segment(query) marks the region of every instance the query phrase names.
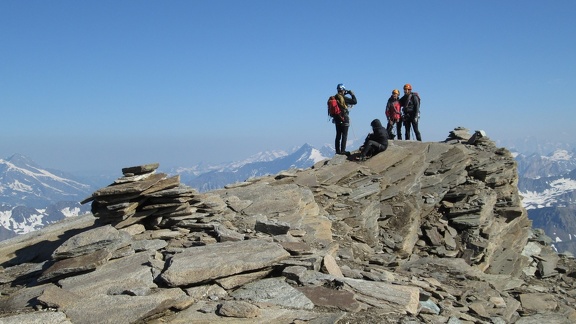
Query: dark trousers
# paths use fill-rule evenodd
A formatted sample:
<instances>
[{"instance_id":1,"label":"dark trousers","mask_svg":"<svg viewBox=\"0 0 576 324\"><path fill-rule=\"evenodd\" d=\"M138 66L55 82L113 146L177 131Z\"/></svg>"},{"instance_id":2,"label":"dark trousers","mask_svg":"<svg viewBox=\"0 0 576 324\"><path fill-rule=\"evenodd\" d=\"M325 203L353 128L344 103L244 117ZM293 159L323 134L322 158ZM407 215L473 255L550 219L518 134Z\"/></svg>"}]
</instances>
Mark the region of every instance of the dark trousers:
<instances>
[{"instance_id":1,"label":"dark trousers","mask_svg":"<svg viewBox=\"0 0 576 324\"><path fill-rule=\"evenodd\" d=\"M373 156L381 152L386 150L387 146L385 146L375 141L371 140L367 140L364 144L361 153L361 158L365 157L369 154Z\"/></svg>"},{"instance_id":2,"label":"dark trousers","mask_svg":"<svg viewBox=\"0 0 576 324\"><path fill-rule=\"evenodd\" d=\"M418 128L418 121L413 119L412 120L408 120L404 122L405 128L405 138L406 140L410 140L410 136L411 126L413 127L416 138L419 141L421 141L421 135Z\"/></svg>"},{"instance_id":3,"label":"dark trousers","mask_svg":"<svg viewBox=\"0 0 576 324\"><path fill-rule=\"evenodd\" d=\"M336 154L342 154L346 152L346 147L347 137L349 125L342 123L336 123L336 129L335 146Z\"/></svg>"},{"instance_id":4,"label":"dark trousers","mask_svg":"<svg viewBox=\"0 0 576 324\"><path fill-rule=\"evenodd\" d=\"M394 124L396 124L396 133L397 139L401 140L402 138L401 132L402 126L402 124L399 120L398 122L388 121L387 130L389 137L389 139L394 139L393 133L392 132Z\"/></svg>"}]
</instances>

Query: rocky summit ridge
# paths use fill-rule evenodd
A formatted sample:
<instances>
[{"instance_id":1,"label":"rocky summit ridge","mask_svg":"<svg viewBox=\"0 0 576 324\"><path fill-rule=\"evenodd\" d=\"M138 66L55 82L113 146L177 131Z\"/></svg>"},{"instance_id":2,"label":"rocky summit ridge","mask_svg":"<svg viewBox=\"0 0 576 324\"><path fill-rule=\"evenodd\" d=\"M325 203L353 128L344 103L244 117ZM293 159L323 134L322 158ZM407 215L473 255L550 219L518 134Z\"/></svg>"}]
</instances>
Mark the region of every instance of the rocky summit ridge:
<instances>
[{"instance_id":1,"label":"rocky summit ridge","mask_svg":"<svg viewBox=\"0 0 576 324\"><path fill-rule=\"evenodd\" d=\"M303 170L292 170L253 179L203 194L181 184L178 178L155 172L159 164L148 164L123 169L123 176L82 201L91 204L92 215L80 216L0 243L0 323L417 323L576 323L575 260L569 255L557 255L552 249L548 238L532 227L518 193L516 161L508 150L498 147L480 130L471 135L466 129L457 128L441 143L402 141L391 141L388 150L360 164L340 155Z\"/></svg>"}]
</instances>

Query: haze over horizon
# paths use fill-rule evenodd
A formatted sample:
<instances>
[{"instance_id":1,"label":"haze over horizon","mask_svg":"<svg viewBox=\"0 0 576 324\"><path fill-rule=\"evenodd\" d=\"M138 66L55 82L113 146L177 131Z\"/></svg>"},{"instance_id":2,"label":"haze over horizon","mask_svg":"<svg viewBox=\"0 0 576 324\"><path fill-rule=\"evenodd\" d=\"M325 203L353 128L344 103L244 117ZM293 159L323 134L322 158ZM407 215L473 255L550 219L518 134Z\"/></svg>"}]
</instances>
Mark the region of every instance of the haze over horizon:
<instances>
[{"instance_id":1,"label":"haze over horizon","mask_svg":"<svg viewBox=\"0 0 576 324\"><path fill-rule=\"evenodd\" d=\"M0 1L1 54L0 67L0 106L3 116L0 131L0 159L18 153L29 157L44 167L74 172L91 169L119 170L127 166L158 162L163 166L183 166L239 160L265 150L285 150L308 143L317 147L333 143L334 127L326 116L326 99L340 82L356 92L358 103L351 111L352 125L348 138L360 142L370 130L371 119L385 120L384 107L391 90L409 82L422 98L421 132L424 141L442 141L454 127L462 126L471 130L482 129L495 141L508 141L535 136L542 141L575 142L576 96L576 43L576 23L572 16L576 8L576 1L563 0L547 3L539 1L507 2L415 1L407 3L374 0L358 2L321 0L312 2L244 1L180 1L160 2L138 1L4 1Z\"/></svg>"}]
</instances>

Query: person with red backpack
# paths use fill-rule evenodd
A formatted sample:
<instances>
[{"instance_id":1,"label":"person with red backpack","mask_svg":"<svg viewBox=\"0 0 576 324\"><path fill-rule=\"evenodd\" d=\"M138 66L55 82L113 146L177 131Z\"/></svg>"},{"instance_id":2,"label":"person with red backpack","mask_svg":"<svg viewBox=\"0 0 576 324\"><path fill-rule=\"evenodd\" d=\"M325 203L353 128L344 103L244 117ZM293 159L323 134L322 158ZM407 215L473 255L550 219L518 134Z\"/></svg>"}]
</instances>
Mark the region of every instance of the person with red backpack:
<instances>
[{"instance_id":1,"label":"person with red backpack","mask_svg":"<svg viewBox=\"0 0 576 324\"><path fill-rule=\"evenodd\" d=\"M405 139L410 141L410 133L411 127L413 128L417 141L421 141L421 135L418 128L418 122L420 115L420 98L417 92L412 92L412 86L409 84L405 84L403 88L404 92L404 95L399 101L402 108L403 116L403 120L405 127Z\"/></svg>"},{"instance_id":2,"label":"person with red backpack","mask_svg":"<svg viewBox=\"0 0 576 324\"><path fill-rule=\"evenodd\" d=\"M401 118L402 118L401 113L401 107L399 101L399 90L395 89L392 92L392 94L388 100L386 107L385 114L388 120L387 129L389 139L394 139L394 135L393 130L395 123L396 127L397 139L401 140L402 138L401 131L402 127Z\"/></svg>"},{"instance_id":3,"label":"person with red backpack","mask_svg":"<svg viewBox=\"0 0 576 324\"><path fill-rule=\"evenodd\" d=\"M328 111L336 128L335 148L336 154L349 155L350 153L346 149L348 129L350 125L349 110L353 105L357 104L357 100L353 91L347 90L343 84L337 84L337 94L333 96L328 100ZM331 104L332 97L336 100L337 107L333 107L333 100Z\"/></svg>"}]
</instances>

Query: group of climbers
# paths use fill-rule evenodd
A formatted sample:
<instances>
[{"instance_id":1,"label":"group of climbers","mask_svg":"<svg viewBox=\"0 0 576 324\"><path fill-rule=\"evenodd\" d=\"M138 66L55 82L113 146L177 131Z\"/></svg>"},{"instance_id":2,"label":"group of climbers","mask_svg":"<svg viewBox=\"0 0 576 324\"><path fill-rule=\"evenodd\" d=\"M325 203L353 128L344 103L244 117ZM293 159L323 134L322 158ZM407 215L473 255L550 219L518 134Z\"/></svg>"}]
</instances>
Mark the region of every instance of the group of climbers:
<instances>
[{"instance_id":1,"label":"group of climbers","mask_svg":"<svg viewBox=\"0 0 576 324\"><path fill-rule=\"evenodd\" d=\"M420 114L420 98L418 93L412 91L412 86L406 83L403 88L405 94L399 99L400 92L396 89L393 90L391 95L387 102L385 113L387 120L387 126L384 128L379 119L374 119L371 123L372 131L366 138L364 143L360 148L360 155L357 160L365 160L368 156L372 156L384 151L387 149L389 139L394 139L394 125L396 125L396 138L402 140L402 125L404 125L405 131L405 140L410 140L410 133L412 128L417 141L421 141L421 137L418 126L418 122ZM350 123L349 111L357 102L356 96L352 90L347 90L343 84L337 84L337 94L329 98L328 105L328 111L336 128L335 146L336 154L341 154L349 156L350 152L346 151L346 146L348 130Z\"/></svg>"},{"instance_id":2,"label":"group of climbers","mask_svg":"<svg viewBox=\"0 0 576 324\"><path fill-rule=\"evenodd\" d=\"M405 126L405 140L410 140L410 133L412 128L416 137L416 140L421 141L421 136L418 127L418 122L420 114L420 98L417 92L412 92L412 86L409 84L405 84L403 88L404 94L402 98L399 98L399 91L396 89L392 90L392 94L388 100L385 112L388 122L387 129L390 139L394 139L393 128L395 123L397 127L397 139L401 140L402 138L401 134L402 124Z\"/></svg>"}]
</instances>

